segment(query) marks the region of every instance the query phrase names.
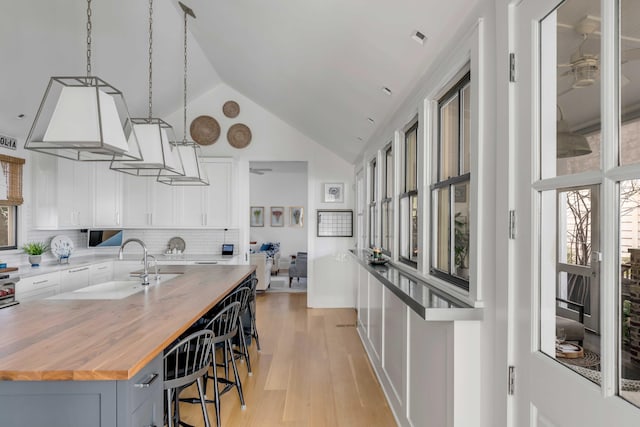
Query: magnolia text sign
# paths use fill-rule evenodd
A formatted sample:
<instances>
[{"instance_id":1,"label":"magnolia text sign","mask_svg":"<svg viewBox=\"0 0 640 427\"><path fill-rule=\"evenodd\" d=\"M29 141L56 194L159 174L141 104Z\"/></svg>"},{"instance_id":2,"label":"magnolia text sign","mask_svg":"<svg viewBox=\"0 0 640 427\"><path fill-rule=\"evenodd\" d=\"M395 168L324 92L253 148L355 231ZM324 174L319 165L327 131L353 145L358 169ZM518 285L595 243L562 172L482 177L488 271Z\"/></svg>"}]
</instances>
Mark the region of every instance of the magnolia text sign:
<instances>
[{"instance_id":1,"label":"magnolia text sign","mask_svg":"<svg viewBox=\"0 0 640 427\"><path fill-rule=\"evenodd\" d=\"M9 149L16 150L17 142L18 141L14 138L0 134L0 147L9 148Z\"/></svg>"}]
</instances>

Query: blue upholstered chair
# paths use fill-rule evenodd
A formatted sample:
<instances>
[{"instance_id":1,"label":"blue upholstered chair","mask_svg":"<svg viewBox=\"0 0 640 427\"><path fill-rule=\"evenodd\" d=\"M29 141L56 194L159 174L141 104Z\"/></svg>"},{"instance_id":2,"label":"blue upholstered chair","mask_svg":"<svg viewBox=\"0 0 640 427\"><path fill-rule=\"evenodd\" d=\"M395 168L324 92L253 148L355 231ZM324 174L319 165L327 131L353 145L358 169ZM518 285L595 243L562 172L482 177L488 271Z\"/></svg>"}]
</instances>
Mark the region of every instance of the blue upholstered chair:
<instances>
[{"instance_id":1,"label":"blue upholstered chair","mask_svg":"<svg viewBox=\"0 0 640 427\"><path fill-rule=\"evenodd\" d=\"M289 286L291 287L292 280L294 277L298 279L303 278L307 278L307 252L298 252L295 259L290 266L289 271Z\"/></svg>"}]
</instances>

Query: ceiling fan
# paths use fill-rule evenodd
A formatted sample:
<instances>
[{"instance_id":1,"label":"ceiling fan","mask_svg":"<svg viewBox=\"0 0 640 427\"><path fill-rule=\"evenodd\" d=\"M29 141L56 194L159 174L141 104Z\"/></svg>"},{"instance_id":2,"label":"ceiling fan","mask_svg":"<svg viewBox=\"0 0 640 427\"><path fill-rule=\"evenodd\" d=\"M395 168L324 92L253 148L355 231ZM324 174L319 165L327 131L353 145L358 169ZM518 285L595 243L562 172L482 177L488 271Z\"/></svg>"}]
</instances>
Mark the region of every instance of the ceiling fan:
<instances>
[{"instance_id":1,"label":"ceiling fan","mask_svg":"<svg viewBox=\"0 0 640 427\"><path fill-rule=\"evenodd\" d=\"M264 172L270 172L273 170L270 168L250 168L249 172L258 175L264 175Z\"/></svg>"},{"instance_id":2,"label":"ceiling fan","mask_svg":"<svg viewBox=\"0 0 640 427\"><path fill-rule=\"evenodd\" d=\"M569 88L558 94L559 97L568 93L573 90L590 86L596 83L600 76L600 59L598 54L591 54L584 51L584 46L590 38L600 37L601 33L598 29L600 25L600 18L588 15L574 26L558 23L558 27L572 30L581 35L583 39L576 51L571 54L568 63L558 64L559 69L567 68L569 69L559 74L559 78L566 77L572 77L572 82ZM640 59L640 48L633 48L622 52L622 64ZM621 82L623 86L629 83L629 79L621 74ZM622 36L622 39L638 42L638 39Z\"/></svg>"}]
</instances>

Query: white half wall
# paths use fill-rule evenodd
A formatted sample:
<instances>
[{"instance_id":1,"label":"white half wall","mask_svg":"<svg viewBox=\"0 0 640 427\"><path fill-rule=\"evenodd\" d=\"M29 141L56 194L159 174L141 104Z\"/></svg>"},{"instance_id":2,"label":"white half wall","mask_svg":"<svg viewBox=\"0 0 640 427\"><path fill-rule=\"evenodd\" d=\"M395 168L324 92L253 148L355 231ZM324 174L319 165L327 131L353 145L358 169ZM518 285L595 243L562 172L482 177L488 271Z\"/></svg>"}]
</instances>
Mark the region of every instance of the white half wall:
<instances>
[{"instance_id":1,"label":"white half wall","mask_svg":"<svg viewBox=\"0 0 640 427\"><path fill-rule=\"evenodd\" d=\"M196 116L207 115L214 117L221 126L221 137L213 144L203 148L203 155L213 157L232 157L238 161L240 177L239 195L242 219L241 236L244 231L247 240L246 251L251 232L249 225L250 188L248 163L252 161L290 161L307 162L307 197L304 230L307 236L309 257L308 274L308 307L354 307L354 279L348 273L337 278L329 274L333 266L340 268L345 253L354 246L354 238L316 238L316 209L355 209L353 165L332 152L226 84L222 83L188 103L187 127ZM232 148L226 140L227 131L234 123L244 123L251 129L252 137L250 145L243 149ZM346 185L344 203L322 203L322 184L327 182L342 182ZM240 106L240 114L232 120L222 114L222 105L229 100L235 100ZM164 118L175 127L177 136L182 134L182 109ZM321 258L326 258L321 267L316 265Z\"/></svg>"}]
</instances>

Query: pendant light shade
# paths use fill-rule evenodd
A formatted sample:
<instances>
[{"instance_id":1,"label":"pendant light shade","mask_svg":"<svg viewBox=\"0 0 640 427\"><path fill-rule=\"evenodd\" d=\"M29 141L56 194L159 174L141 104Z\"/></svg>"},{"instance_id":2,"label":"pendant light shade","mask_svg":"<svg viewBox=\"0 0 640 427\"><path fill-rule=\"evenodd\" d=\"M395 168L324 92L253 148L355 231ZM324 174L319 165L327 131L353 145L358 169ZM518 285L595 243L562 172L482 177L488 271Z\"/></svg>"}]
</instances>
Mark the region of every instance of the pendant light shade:
<instances>
[{"instance_id":1,"label":"pendant light shade","mask_svg":"<svg viewBox=\"0 0 640 427\"><path fill-rule=\"evenodd\" d=\"M201 166L199 158L200 147L192 141L187 141L186 137L187 98L187 67L188 63L187 58L187 28L188 16L195 18L194 11L179 1L179 3L184 13L184 65L183 88L183 139L179 142L175 142L175 147L179 151L184 167L184 176L158 176L158 182L174 186L207 186L209 183L205 170Z\"/></svg>"},{"instance_id":2,"label":"pendant light shade","mask_svg":"<svg viewBox=\"0 0 640 427\"><path fill-rule=\"evenodd\" d=\"M115 159L138 160L142 158L135 133L132 128L127 132L124 128L129 116L128 110L122 92L101 79L91 75L91 0L87 0L87 76L51 77L25 144L25 149L31 150L79 161L111 161Z\"/></svg>"},{"instance_id":3,"label":"pendant light shade","mask_svg":"<svg viewBox=\"0 0 640 427\"><path fill-rule=\"evenodd\" d=\"M169 124L162 120L157 118L132 118L127 125L133 127L136 136L139 143L142 159L137 161L127 160L117 160L112 162L110 169L115 170L132 175L144 177L157 177L160 175L184 175L184 170L179 152L170 142L175 140L173 129Z\"/></svg>"},{"instance_id":4,"label":"pendant light shade","mask_svg":"<svg viewBox=\"0 0 640 427\"><path fill-rule=\"evenodd\" d=\"M557 123L556 154L557 158L568 158L581 156L589 154L592 152L586 137L578 133L570 131L569 124L564 119L562 111L558 105L558 109L560 113L560 119Z\"/></svg>"},{"instance_id":5,"label":"pendant light shade","mask_svg":"<svg viewBox=\"0 0 640 427\"><path fill-rule=\"evenodd\" d=\"M149 26L148 97L148 118L132 118L127 125L133 127L141 149L142 159L137 161L116 160L111 163L111 169L137 176L152 177L157 177L161 175L185 175L179 151L175 149L170 142L176 140L172 126L161 119L152 117L153 95L152 87L153 65L153 0L149 0L149 17L148 22Z\"/></svg>"},{"instance_id":6,"label":"pendant light shade","mask_svg":"<svg viewBox=\"0 0 640 427\"><path fill-rule=\"evenodd\" d=\"M176 151L180 154L184 167L184 175L160 175L156 181L169 185L176 186L204 186L209 185L208 178L206 172L202 167L198 154L199 154L200 148L196 143L179 143L175 145Z\"/></svg>"}]
</instances>

